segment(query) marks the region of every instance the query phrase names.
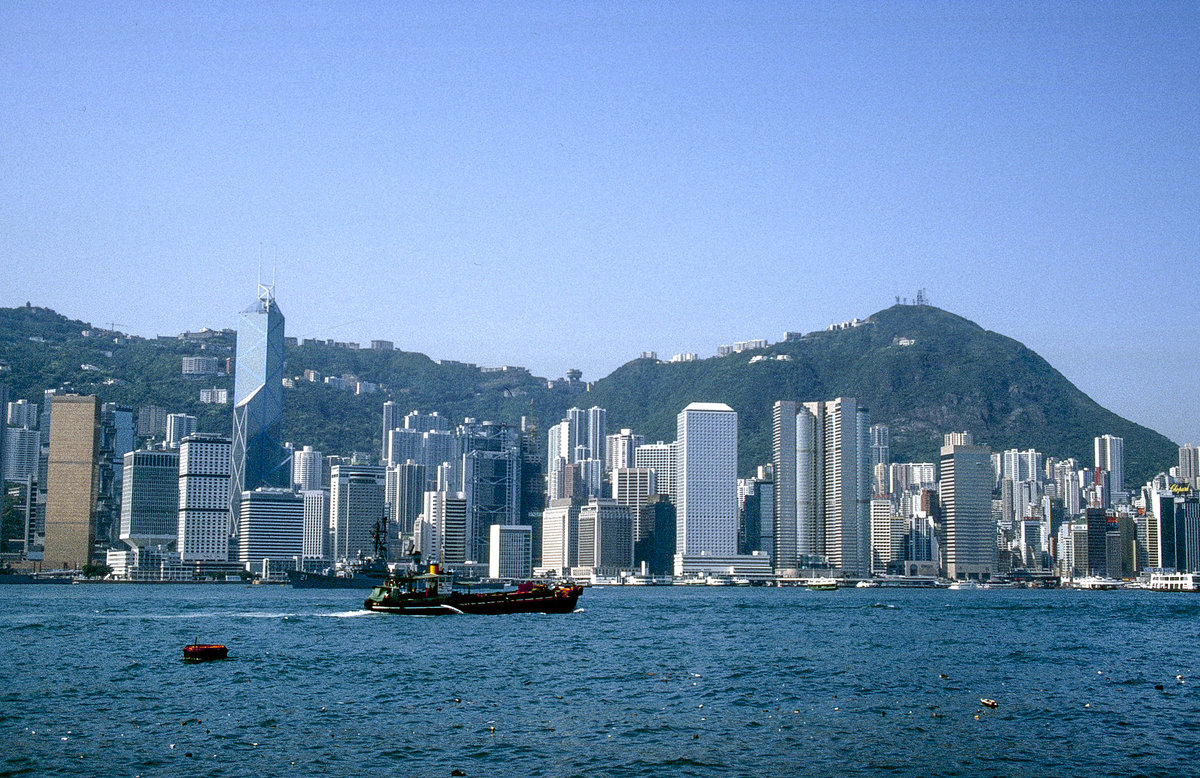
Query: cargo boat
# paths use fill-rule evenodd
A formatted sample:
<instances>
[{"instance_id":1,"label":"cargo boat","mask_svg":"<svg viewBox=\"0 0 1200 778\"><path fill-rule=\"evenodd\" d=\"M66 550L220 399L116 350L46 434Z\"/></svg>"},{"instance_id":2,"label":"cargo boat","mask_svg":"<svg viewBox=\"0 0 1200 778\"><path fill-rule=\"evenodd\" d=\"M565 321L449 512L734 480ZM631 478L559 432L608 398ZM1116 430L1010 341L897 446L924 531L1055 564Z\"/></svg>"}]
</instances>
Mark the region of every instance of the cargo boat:
<instances>
[{"instance_id":1,"label":"cargo boat","mask_svg":"<svg viewBox=\"0 0 1200 778\"><path fill-rule=\"evenodd\" d=\"M571 585L549 585L530 582L522 583L513 591L489 592L463 591L455 588L453 576L439 572L435 564L427 574L391 577L384 585L375 587L363 603L366 610L419 616L462 614L491 615L519 613L569 613L574 611L583 587Z\"/></svg>"}]
</instances>

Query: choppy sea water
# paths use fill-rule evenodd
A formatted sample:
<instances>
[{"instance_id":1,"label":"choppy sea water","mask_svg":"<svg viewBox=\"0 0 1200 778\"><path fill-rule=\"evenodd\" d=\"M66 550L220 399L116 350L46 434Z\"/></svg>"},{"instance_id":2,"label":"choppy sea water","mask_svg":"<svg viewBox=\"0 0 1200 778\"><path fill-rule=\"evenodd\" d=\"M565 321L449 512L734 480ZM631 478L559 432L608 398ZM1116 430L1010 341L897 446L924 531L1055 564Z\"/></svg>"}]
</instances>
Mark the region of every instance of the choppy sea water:
<instances>
[{"instance_id":1,"label":"choppy sea water","mask_svg":"<svg viewBox=\"0 0 1200 778\"><path fill-rule=\"evenodd\" d=\"M687 587L588 589L576 614L415 618L362 612L362 592L219 585L5 586L0 593L0 775L296 775L504 776L1067 775L1196 775L1200 731L1200 596L1138 592L808 590ZM194 665L181 662L181 646L195 639L229 645L230 660ZM980 706L981 696L1000 703L994 711Z\"/></svg>"}]
</instances>

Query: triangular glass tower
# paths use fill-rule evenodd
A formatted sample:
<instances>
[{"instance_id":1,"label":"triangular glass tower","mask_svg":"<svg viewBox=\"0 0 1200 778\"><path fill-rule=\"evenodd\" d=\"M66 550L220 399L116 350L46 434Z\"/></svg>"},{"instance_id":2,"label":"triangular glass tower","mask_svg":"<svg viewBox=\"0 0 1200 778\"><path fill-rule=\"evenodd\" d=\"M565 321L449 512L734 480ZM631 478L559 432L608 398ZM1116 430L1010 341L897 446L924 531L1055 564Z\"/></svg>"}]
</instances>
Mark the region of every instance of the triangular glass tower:
<instances>
[{"instance_id":1,"label":"triangular glass tower","mask_svg":"<svg viewBox=\"0 0 1200 778\"><path fill-rule=\"evenodd\" d=\"M236 351L230 506L230 534L236 534L242 493L260 487L290 487L290 461L281 439L282 393L282 372L284 361L284 317L274 299L273 288L260 283L257 301L239 315Z\"/></svg>"}]
</instances>

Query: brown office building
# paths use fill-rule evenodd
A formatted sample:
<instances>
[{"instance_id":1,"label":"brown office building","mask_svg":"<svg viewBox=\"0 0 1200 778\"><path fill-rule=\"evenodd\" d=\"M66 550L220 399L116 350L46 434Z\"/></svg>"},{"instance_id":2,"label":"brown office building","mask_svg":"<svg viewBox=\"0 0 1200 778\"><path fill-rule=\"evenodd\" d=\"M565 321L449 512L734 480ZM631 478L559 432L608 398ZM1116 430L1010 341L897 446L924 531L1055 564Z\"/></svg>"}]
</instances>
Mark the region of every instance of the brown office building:
<instances>
[{"instance_id":1,"label":"brown office building","mask_svg":"<svg viewBox=\"0 0 1200 778\"><path fill-rule=\"evenodd\" d=\"M96 396L54 395L52 402L52 419L50 437L45 523L44 567L80 569L90 561L94 540L94 525L93 518L98 478L97 457L99 445L99 404Z\"/></svg>"}]
</instances>

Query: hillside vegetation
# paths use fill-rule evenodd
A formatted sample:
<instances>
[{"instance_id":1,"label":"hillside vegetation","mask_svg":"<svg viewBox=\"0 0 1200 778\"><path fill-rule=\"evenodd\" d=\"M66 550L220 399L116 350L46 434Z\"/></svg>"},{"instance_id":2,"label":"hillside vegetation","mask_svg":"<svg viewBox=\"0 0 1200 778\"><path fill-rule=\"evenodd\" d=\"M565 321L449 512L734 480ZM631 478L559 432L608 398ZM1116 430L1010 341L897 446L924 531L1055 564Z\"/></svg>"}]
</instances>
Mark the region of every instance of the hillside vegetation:
<instances>
[{"instance_id":1,"label":"hillside vegetation","mask_svg":"<svg viewBox=\"0 0 1200 778\"><path fill-rule=\"evenodd\" d=\"M744 475L771 459L772 405L779 399L804 401L854 396L870 408L873 421L889 424L893 461L935 461L943 432L966 429L995 450L1033 447L1051 457L1073 456L1090 466L1093 436L1109 433L1125 438L1126 482L1134 485L1175 464L1176 446L1168 438L1100 407L1039 356L1016 341L984 329L963 318L931 306L895 306L875 314L859 327L815 333L763 349L687 363L634 360L594 383L586 394L555 386L522 370L487 372L463 363L438 363L419 353L304 345L287 349L285 375L298 376L310 368L325 376L351 375L381 385L380 392L362 395L303 380L285 391L284 438L330 453L379 452L382 402L391 398L404 410L436 411L455 420L466 416L514 423L529 415L541 430L560 419L570 405L607 407L609 432L628 426L651 440L674 440L676 413L691 401L725 402L739 412L739 469ZM234 338L221 334L201 345L176 339L126 339L41 307L0 308L0 381L9 384L12 396L40 403L43 389L63 387L135 407L152 404L198 416L200 431L229 433L232 407L200 404L199 389L212 386L234 388L230 376L192 378L181 375L182 356L233 356Z\"/></svg>"}]
</instances>

